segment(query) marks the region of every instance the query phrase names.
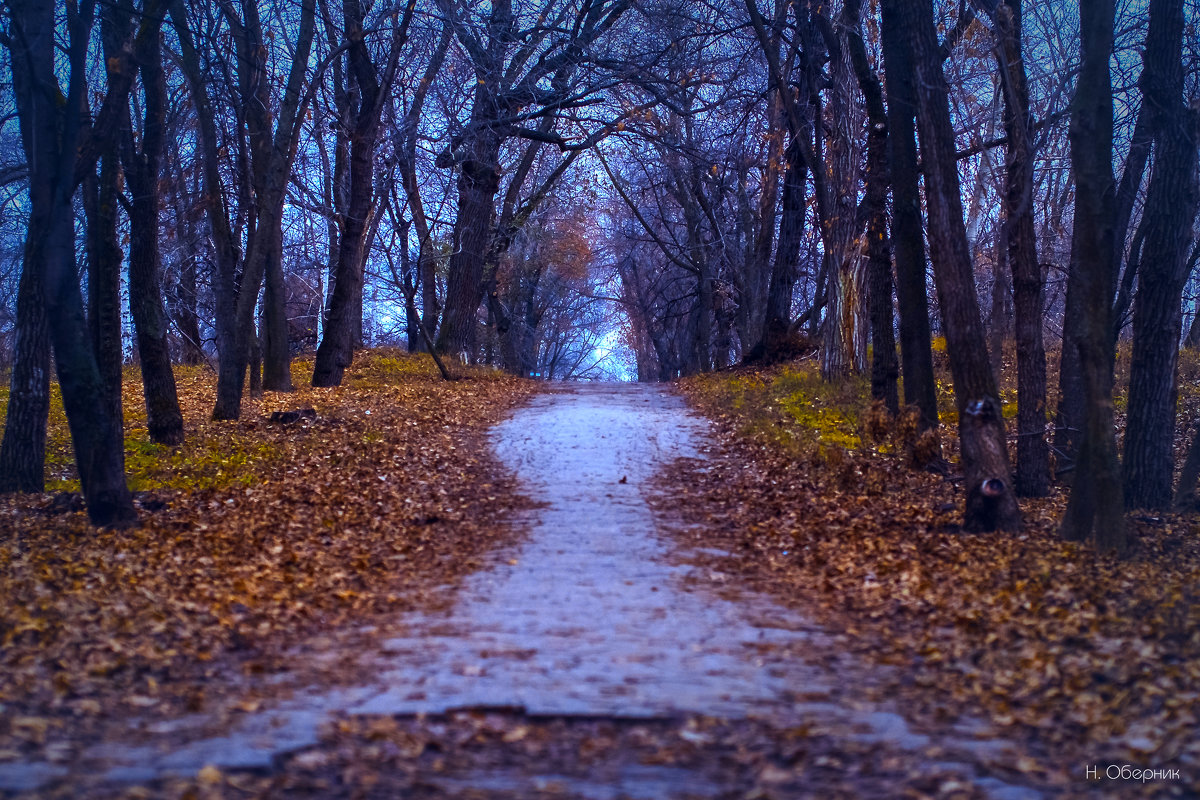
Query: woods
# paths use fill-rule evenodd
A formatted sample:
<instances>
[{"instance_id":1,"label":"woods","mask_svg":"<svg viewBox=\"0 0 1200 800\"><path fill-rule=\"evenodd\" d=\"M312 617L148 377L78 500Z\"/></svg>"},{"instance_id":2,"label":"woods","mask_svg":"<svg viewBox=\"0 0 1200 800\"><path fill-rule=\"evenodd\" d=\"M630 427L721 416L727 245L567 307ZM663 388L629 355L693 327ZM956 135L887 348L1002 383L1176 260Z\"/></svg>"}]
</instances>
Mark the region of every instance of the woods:
<instances>
[{"instance_id":1,"label":"woods","mask_svg":"<svg viewBox=\"0 0 1200 800\"><path fill-rule=\"evenodd\" d=\"M165 797L771 797L1198 796L1200 788L1200 114L1200 1L832 0L0 0L0 794L46 798ZM1146 780L1108 776L1106 764L1151 774Z\"/></svg>"},{"instance_id":2,"label":"woods","mask_svg":"<svg viewBox=\"0 0 1200 800\"><path fill-rule=\"evenodd\" d=\"M510 2L159 2L5 4L3 41L10 100L0 131L5 199L1 336L11 386L0 463L0 487L40 490L52 360L62 387L91 518L102 525L133 522L122 479L118 371L123 362L141 365L151 441L177 445L184 436L171 364L209 361L219 376L213 419L238 420L243 393L292 391L291 358L315 351L314 386L337 386L360 347L392 343L474 364L545 378L671 379L743 363L765 364L814 353L828 382L870 375L873 395L893 414L915 405L924 431L957 426L968 530L1018 529L1018 497L1043 497L1057 484L1075 488L1064 535L1090 536L1091 496L1111 505L1117 472L1127 508L1164 509L1189 488L1175 483L1174 451L1190 420L1177 419L1177 354L1197 337L1197 226L1200 117L1194 3L1166 0L1113 13L1019 0L942 4L911 0L824 5L798 0L736 3ZM1111 378L1118 353L1130 358L1128 428L1114 439ZM939 421L933 339L945 339L957 413ZM1015 415L999 387L1015 364ZM1116 533L1097 538L1103 548L1124 549Z\"/></svg>"}]
</instances>

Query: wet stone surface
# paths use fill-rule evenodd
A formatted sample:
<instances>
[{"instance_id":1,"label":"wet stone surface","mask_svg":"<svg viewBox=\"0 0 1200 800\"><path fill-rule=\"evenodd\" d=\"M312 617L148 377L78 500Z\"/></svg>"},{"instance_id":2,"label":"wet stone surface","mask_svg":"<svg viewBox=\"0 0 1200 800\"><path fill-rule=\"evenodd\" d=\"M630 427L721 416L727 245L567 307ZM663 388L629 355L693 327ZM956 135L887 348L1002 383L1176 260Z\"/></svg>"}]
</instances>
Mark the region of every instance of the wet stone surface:
<instances>
[{"instance_id":1,"label":"wet stone surface","mask_svg":"<svg viewBox=\"0 0 1200 800\"><path fill-rule=\"evenodd\" d=\"M928 763L931 748L938 753L937 768L963 776L971 796L1036 797L1039 792L1004 782L982 765L1011 763L1016 756L1005 743L961 727L939 733L917 732L885 701L856 698L850 674L803 655L833 646L830 635L771 601L722 586L721 594L683 586L704 584L674 551L646 502L647 485L658 469L679 457L702 457L707 423L688 413L681 400L658 386L573 385L539 396L494 430L495 450L541 507L529 513L530 536L521 547L495 554L494 563L467 579L446 611L409 615L400 620L403 635L382 638L374 651L360 654L374 678L350 688L310 688L273 707L241 716L237 725L215 734L202 717L158 724L162 736L96 744L84 752L75 767L114 785L195 773L208 763L227 769L273 769L306 748L316 748L332 720L450 716L463 709L532 721L579 719L675 726L692 717L747 721L781 730L802 725L807 735L832 737L856 749L885 747ZM720 785L720 776L640 759L601 769L584 765L572 777L560 763L551 774L491 762L423 780L443 794L529 791L543 784L564 788L565 796L726 796L702 789ZM23 765L23 774L0 775L0 788L23 789L58 775L50 765Z\"/></svg>"}]
</instances>

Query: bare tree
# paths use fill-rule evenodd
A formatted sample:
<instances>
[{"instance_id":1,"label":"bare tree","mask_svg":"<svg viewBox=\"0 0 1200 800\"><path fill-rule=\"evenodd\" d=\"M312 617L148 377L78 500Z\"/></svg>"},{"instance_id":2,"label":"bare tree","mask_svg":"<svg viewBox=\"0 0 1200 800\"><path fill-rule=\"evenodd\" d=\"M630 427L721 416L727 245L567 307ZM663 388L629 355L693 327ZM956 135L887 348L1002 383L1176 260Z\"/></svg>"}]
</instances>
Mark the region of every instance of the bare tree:
<instances>
[{"instance_id":1,"label":"bare tree","mask_svg":"<svg viewBox=\"0 0 1200 800\"><path fill-rule=\"evenodd\" d=\"M349 124L350 151L349 160L349 180L345 213L340 215L339 246L331 277L333 288L324 336L317 351L312 381L314 386L340 386L344 369L351 364L356 329L361 326L361 316L364 268L369 247L369 220L377 213L374 183L375 153L383 110L395 76L415 6L415 0L410 0L404 9L393 14L391 35L381 74L370 54L364 32L364 12L361 0L342 0L343 29L349 66L347 73L353 87L354 107Z\"/></svg>"},{"instance_id":2,"label":"bare tree","mask_svg":"<svg viewBox=\"0 0 1200 800\"><path fill-rule=\"evenodd\" d=\"M117 109L124 109L133 71L128 43L117 56L124 64L119 80L111 83L90 127L82 116L86 94L87 55L95 18L95 5L89 2L67 9L67 87L64 93L54 66L55 6L34 0L10 0L6 5L10 24L4 42L12 56L13 82L29 174L31 212L27 226L24 269L35 275L29 283L33 292L40 290L47 320L55 320L50 330L58 376L89 517L95 524L121 526L133 523L137 517L125 482L123 434L120 418L112 414L111 386L102 373L88 330L76 261L72 201L81 178L93 170L97 155L116 126Z\"/></svg>"},{"instance_id":3,"label":"bare tree","mask_svg":"<svg viewBox=\"0 0 1200 800\"><path fill-rule=\"evenodd\" d=\"M980 314L964 220L953 129L950 118L947 89L930 5L924 0L890 0L898 13L890 20L911 49L914 82L917 88L917 121L925 170L925 194L928 211L928 232L959 417L959 431L967 496L963 527L967 530L1014 530L1020 526L1020 511L1014 492L997 390L987 354L986 338Z\"/></svg>"},{"instance_id":4,"label":"bare tree","mask_svg":"<svg viewBox=\"0 0 1200 800\"><path fill-rule=\"evenodd\" d=\"M458 169L458 209L454 229L454 249L450 264L445 314L438 336L438 349L453 354L475 351L476 313L485 294L485 264L491 245L496 212L495 197L501 185L500 151L503 144L512 137L554 142L563 141L553 131L554 118L570 109L591 103L597 87L593 77L578 70L591 51L629 7L628 0L551 4L537 13L517 13L511 0L492 2L482 23L475 26L460 0L439 0L439 6L470 60L477 80L469 120L456 133L438 165Z\"/></svg>"},{"instance_id":5,"label":"bare tree","mask_svg":"<svg viewBox=\"0 0 1200 800\"><path fill-rule=\"evenodd\" d=\"M1109 66L1113 40L1114 10L1113 0L1099 0L1080 5L1081 66L1071 118L1071 151L1077 186L1072 246L1072 269L1068 294L1077 297L1079 319L1063 349L1074 348L1080 363L1083 388L1084 420L1077 467L1062 528L1063 537L1073 540L1093 538L1101 549L1122 552L1127 546L1113 419L1113 341L1111 335L1111 299L1115 276L1115 248L1113 242L1114 179L1112 169L1113 105Z\"/></svg>"},{"instance_id":6,"label":"bare tree","mask_svg":"<svg viewBox=\"0 0 1200 800\"><path fill-rule=\"evenodd\" d=\"M1124 500L1130 508L1167 509L1172 501L1177 388L1176 371L1182 324L1182 293L1188 278L1192 228L1200 201L1200 109L1189 109L1184 100L1184 72L1181 56L1184 22L1184 0L1153 0L1149 6L1149 22L1140 83L1154 143L1154 156L1143 216L1135 239L1140 249L1139 285L1134 299L1133 344L1123 464Z\"/></svg>"}]
</instances>

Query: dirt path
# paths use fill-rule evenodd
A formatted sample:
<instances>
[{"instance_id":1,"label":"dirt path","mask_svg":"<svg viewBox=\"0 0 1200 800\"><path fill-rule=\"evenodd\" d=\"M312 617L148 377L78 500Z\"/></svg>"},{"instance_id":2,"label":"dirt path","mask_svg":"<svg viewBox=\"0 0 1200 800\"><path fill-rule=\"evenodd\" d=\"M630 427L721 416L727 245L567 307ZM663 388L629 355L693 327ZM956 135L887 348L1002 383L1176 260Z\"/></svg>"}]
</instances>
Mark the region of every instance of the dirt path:
<instances>
[{"instance_id":1,"label":"dirt path","mask_svg":"<svg viewBox=\"0 0 1200 800\"><path fill-rule=\"evenodd\" d=\"M496 452L543 506L530 514L528 541L467 579L446 611L411 615L400 620L403 635L385 637L356 661L359 684L334 690L311 687L272 709L242 715L236 725L213 736L212 720L200 717L158 723L141 742L97 743L78 761L93 783L160 782L170 775L194 776L207 765L261 776L282 795L321 796L322 776L374 757L362 741L391 740L391 778L371 778L421 796L719 797L732 796L787 797L819 785L881 797L903 784L940 796L1038 797L1038 790L1014 783L1003 769L1018 757L1008 745L982 735L967 722L943 731L914 731L886 700L866 700L855 688L863 669L857 664L804 657L830 647L830 637L807 620L687 565L658 527L646 499L650 479L670 460L703 455L706 425L664 389L648 386L578 385L541 395L495 430ZM0 788L32 788L53 775L26 764L24 775L0 773ZM342 719L341 733L361 740L349 749L328 731L334 719ZM327 658L310 648L297 658ZM553 746L578 739L568 753ZM398 742L422 742L406 751Z\"/></svg>"}]
</instances>

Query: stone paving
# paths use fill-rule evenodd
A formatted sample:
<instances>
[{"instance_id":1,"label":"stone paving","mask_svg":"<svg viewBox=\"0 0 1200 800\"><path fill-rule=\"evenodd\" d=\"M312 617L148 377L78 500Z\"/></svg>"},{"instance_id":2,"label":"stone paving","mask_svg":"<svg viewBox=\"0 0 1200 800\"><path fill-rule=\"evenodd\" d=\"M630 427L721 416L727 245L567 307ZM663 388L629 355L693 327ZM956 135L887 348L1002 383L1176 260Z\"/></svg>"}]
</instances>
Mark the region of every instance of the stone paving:
<instances>
[{"instance_id":1,"label":"stone paving","mask_svg":"<svg viewBox=\"0 0 1200 800\"><path fill-rule=\"evenodd\" d=\"M734 601L683 588L684 579L695 569L669 557L673 546L661 535L643 494L656 471L675 458L703 456L707 422L688 413L681 400L659 386L606 384L566 386L538 397L495 430L494 443L500 458L519 475L528 494L545 505L531 512L529 540L513 551L496 553L494 563L467 579L446 612L415 614L402 619L404 635L385 640L380 651L369 656L378 667L374 681L349 688L303 691L277 707L245 716L234 730L177 744L193 722L172 722L173 747L104 743L85 753L81 763L105 764L107 781L130 782L195 771L210 762L224 768L266 766L279 754L314 744L321 725L336 713L369 714L443 713L456 708L521 709L525 714L658 718L689 714L839 725L851 737L914 751L934 743L964 755L963 772L995 798L1037 797L1038 792L979 775L966 759L1000 762L1013 756L1005 743L971 736L968 723L938 739L913 731L896 709L877 702L847 702L843 674L796 655L830 645L828 635L807 621L761 597L741 595ZM621 796L666 796L664 785L696 786L666 769L642 769L615 790ZM610 796L615 787L592 791L582 784L573 788L577 796ZM31 781L39 765L25 765ZM6 776L12 789L19 775Z\"/></svg>"}]
</instances>

